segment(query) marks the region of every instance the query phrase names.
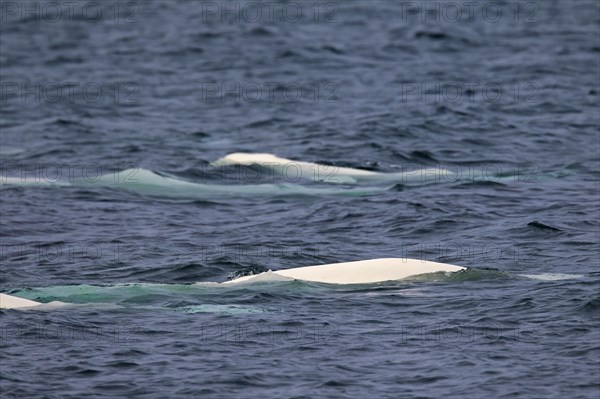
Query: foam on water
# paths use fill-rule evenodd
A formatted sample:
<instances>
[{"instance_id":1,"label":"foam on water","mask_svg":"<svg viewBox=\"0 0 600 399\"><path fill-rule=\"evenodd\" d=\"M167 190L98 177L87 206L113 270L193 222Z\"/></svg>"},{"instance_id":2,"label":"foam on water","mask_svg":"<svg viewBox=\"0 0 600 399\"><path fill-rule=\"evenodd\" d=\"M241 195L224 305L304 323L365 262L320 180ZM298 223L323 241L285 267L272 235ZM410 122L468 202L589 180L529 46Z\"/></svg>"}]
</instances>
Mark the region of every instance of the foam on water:
<instances>
[{"instance_id":1,"label":"foam on water","mask_svg":"<svg viewBox=\"0 0 600 399\"><path fill-rule=\"evenodd\" d=\"M179 307L174 309L174 310L185 313L219 313L232 315L236 315L260 313L265 313L268 311L261 308L255 307L235 305L224 305L206 304L201 305L196 305Z\"/></svg>"},{"instance_id":2,"label":"foam on water","mask_svg":"<svg viewBox=\"0 0 600 399\"><path fill-rule=\"evenodd\" d=\"M541 274L526 274L528 275L523 274L518 276L525 277L531 279L543 281L558 281L567 280L580 279L585 277L584 275L578 274L551 273L543 273Z\"/></svg>"}]
</instances>

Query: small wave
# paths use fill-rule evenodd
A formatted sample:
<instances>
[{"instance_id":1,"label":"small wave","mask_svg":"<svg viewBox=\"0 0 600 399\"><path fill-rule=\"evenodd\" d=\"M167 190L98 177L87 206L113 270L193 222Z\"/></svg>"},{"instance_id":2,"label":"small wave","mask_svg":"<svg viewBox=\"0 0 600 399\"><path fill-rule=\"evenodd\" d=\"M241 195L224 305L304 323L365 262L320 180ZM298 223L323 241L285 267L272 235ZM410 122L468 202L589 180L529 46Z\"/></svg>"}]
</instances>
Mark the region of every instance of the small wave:
<instances>
[{"instance_id":1,"label":"small wave","mask_svg":"<svg viewBox=\"0 0 600 399\"><path fill-rule=\"evenodd\" d=\"M237 270L231 273L227 276L228 280L233 280L242 277L256 275L269 271L269 270L261 266L254 266L252 267L248 267L243 269Z\"/></svg>"},{"instance_id":2,"label":"small wave","mask_svg":"<svg viewBox=\"0 0 600 399\"><path fill-rule=\"evenodd\" d=\"M5 146L1 146L0 149L0 156L11 156L18 155L24 152L24 149L19 148L15 147Z\"/></svg>"},{"instance_id":3,"label":"small wave","mask_svg":"<svg viewBox=\"0 0 600 399\"><path fill-rule=\"evenodd\" d=\"M528 222L527 226L549 231L559 232L562 231L558 228L536 221L533 221L529 223Z\"/></svg>"},{"instance_id":4,"label":"small wave","mask_svg":"<svg viewBox=\"0 0 600 399\"><path fill-rule=\"evenodd\" d=\"M239 284L256 283L281 282L295 281L293 278L281 276L281 275L274 273L270 270L262 273L256 274L248 274L235 280L226 281L226 285L235 287Z\"/></svg>"},{"instance_id":5,"label":"small wave","mask_svg":"<svg viewBox=\"0 0 600 399\"><path fill-rule=\"evenodd\" d=\"M580 310L585 312L594 313L600 315L600 297L597 297L587 302L579 308Z\"/></svg>"}]
</instances>

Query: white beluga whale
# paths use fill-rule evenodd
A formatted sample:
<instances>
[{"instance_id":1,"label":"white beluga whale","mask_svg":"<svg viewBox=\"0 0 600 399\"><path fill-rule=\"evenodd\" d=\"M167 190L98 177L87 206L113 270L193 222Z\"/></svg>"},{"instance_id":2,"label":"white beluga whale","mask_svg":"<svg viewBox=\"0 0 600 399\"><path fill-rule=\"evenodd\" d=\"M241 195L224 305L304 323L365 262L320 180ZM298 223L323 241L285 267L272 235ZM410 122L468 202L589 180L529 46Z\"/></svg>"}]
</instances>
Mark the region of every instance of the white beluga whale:
<instances>
[{"instance_id":1,"label":"white beluga whale","mask_svg":"<svg viewBox=\"0 0 600 399\"><path fill-rule=\"evenodd\" d=\"M256 282L279 277L285 279L289 279L332 284L368 284L405 279L414 276L425 274L441 272L456 272L467 268L448 264L414 259L398 258L382 258L376 259L321 265L301 267L266 272L255 275L245 276L222 283L225 284L232 284L246 282Z\"/></svg>"},{"instance_id":2,"label":"white beluga whale","mask_svg":"<svg viewBox=\"0 0 600 399\"><path fill-rule=\"evenodd\" d=\"M255 165L265 168L271 173L287 180L296 182L301 179L331 183L348 184L364 182L430 182L435 180L439 181L454 174L446 169L432 168L412 169L408 171L388 173L345 167L291 160L267 153L247 153L239 152L229 154L213 162L213 166L222 167L238 165L250 166Z\"/></svg>"},{"instance_id":3,"label":"white beluga whale","mask_svg":"<svg viewBox=\"0 0 600 399\"><path fill-rule=\"evenodd\" d=\"M10 295L0 293L0 309L15 309L30 308L42 305L42 303Z\"/></svg>"},{"instance_id":4,"label":"white beluga whale","mask_svg":"<svg viewBox=\"0 0 600 399\"><path fill-rule=\"evenodd\" d=\"M466 268L449 264L414 259L396 258L375 259L331 264L301 267L265 272L259 274L241 277L221 283L210 283L216 286L233 286L237 284L249 284L254 283L296 280L321 283L345 285L352 284L370 284L389 281L400 280L419 275L442 272L451 273L466 270ZM57 301L47 304L11 295L0 293L0 309L43 310L49 310L69 304Z\"/></svg>"},{"instance_id":5,"label":"white beluga whale","mask_svg":"<svg viewBox=\"0 0 600 399\"><path fill-rule=\"evenodd\" d=\"M0 293L0 309L9 309L32 310L51 310L62 307L71 305L70 304L58 301L54 301L47 303L39 302L16 296L5 294Z\"/></svg>"}]
</instances>

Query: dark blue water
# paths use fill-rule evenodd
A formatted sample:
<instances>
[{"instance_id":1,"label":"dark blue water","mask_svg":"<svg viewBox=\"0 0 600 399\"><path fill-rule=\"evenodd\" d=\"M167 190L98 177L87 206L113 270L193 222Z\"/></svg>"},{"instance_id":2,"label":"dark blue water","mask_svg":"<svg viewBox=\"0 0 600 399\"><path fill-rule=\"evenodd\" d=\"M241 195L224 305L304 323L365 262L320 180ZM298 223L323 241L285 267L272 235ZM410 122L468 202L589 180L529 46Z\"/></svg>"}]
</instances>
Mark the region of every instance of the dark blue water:
<instances>
[{"instance_id":1,"label":"dark blue water","mask_svg":"<svg viewBox=\"0 0 600 399\"><path fill-rule=\"evenodd\" d=\"M599 142L599 5L596 1L448 2L353 1L260 3L151 0L146 2L83 2L68 6L58 2L2 1L0 33L1 291L44 302L56 300L82 305L52 310L0 312L1 397L208 397L573 398L596 398L600 395ZM249 272L382 257L418 258L472 267L466 273L360 286L335 286L295 281L223 288L211 283ZM459 175L451 179L424 177L415 182L326 184L292 176L273 178L255 167L219 169L210 162L235 151L272 153L297 160L385 172L414 171L424 167L447 168ZM128 169L152 174L148 180L115 181L116 172ZM114 177L111 185L99 176Z\"/></svg>"}]
</instances>

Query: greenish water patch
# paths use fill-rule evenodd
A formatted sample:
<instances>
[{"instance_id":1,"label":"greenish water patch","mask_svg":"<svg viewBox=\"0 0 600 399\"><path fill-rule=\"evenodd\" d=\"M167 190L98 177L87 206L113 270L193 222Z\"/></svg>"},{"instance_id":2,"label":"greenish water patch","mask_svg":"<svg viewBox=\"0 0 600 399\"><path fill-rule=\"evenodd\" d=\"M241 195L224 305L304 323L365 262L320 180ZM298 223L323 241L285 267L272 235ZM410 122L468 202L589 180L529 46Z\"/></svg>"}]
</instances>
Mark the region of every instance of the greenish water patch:
<instances>
[{"instance_id":1,"label":"greenish water patch","mask_svg":"<svg viewBox=\"0 0 600 399\"><path fill-rule=\"evenodd\" d=\"M474 281L505 280L516 278L508 273L496 269L486 268L467 268L467 269L455 272L439 272L423 274L410 277L402 280L406 281L437 282L451 282Z\"/></svg>"}]
</instances>

